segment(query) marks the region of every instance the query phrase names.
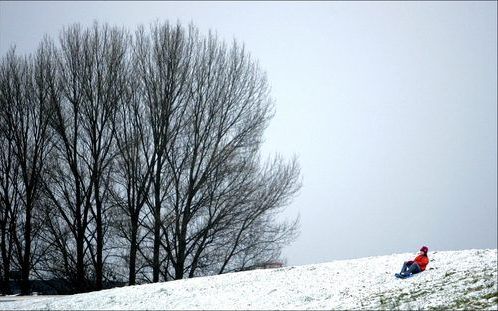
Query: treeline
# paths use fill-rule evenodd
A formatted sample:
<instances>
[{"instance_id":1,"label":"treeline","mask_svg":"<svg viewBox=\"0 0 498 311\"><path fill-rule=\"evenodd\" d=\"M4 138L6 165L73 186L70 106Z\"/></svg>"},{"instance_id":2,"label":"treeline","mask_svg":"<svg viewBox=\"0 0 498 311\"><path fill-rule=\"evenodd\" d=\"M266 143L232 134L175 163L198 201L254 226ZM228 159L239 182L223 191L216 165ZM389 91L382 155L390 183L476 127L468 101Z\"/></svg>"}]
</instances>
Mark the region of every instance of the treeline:
<instances>
[{"instance_id":1,"label":"treeline","mask_svg":"<svg viewBox=\"0 0 498 311\"><path fill-rule=\"evenodd\" d=\"M194 26L185 27L165 23L139 28L132 33L120 28L96 24L88 28L75 25L62 29L57 43L46 37L33 55L18 55L13 48L2 58L0 66L0 209L2 294L8 293L10 271L21 270L23 294L30 293L29 278L65 280L66 291L79 292L102 289L107 282L119 280L131 284L164 281L236 271L255 264L279 258L282 247L296 236L297 220L289 223L279 222L276 217L299 189L299 167L295 159L288 162L277 156L263 162L259 152L264 131L273 115L273 107L265 74L239 43L225 44L212 34L203 37Z\"/></svg>"}]
</instances>

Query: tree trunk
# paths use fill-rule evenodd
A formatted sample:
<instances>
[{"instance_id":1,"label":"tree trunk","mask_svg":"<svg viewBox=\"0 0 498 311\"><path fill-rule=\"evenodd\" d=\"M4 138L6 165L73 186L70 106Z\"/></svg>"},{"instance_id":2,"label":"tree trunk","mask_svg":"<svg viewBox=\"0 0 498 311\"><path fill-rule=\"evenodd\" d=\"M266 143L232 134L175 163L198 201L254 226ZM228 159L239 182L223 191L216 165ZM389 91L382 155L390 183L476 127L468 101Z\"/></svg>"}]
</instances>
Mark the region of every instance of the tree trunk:
<instances>
[{"instance_id":1,"label":"tree trunk","mask_svg":"<svg viewBox=\"0 0 498 311\"><path fill-rule=\"evenodd\" d=\"M10 257L7 250L4 232L2 232L1 242L2 263L3 263L2 267L3 273L2 278L0 281L0 286L1 294L3 295L7 295L11 294L10 285L9 287L10 271Z\"/></svg>"},{"instance_id":2,"label":"tree trunk","mask_svg":"<svg viewBox=\"0 0 498 311\"><path fill-rule=\"evenodd\" d=\"M96 244L97 242L96 248L97 254L96 252L96 257L97 257L95 270L96 274L96 290L101 290L103 287L103 245L104 241L103 236L102 213L102 202L100 201L100 197L98 188L98 184L99 183L95 182L96 207Z\"/></svg>"},{"instance_id":3,"label":"tree trunk","mask_svg":"<svg viewBox=\"0 0 498 311\"><path fill-rule=\"evenodd\" d=\"M97 251L96 258L97 256L96 271L96 289L100 291L103 287L103 236L102 221L101 210L97 208L97 243L96 247Z\"/></svg>"},{"instance_id":4,"label":"tree trunk","mask_svg":"<svg viewBox=\"0 0 498 311\"><path fill-rule=\"evenodd\" d=\"M154 238L153 261L153 281L154 283L159 281L159 258L160 238L160 229L161 225L160 218L160 204L161 203L157 202L154 208Z\"/></svg>"},{"instance_id":5,"label":"tree trunk","mask_svg":"<svg viewBox=\"0 0 498 311\"><path fill-rule=\"evenodd\" d=\"M186 246L184 238L180 238L178 244L178 250L177 261L175 267L175 280L178 280L183 279L184 270L185 262L185 256Z\"/></svg>"},{"instance_id":6,"label":"tree trunk","mask_svg":"<svg viewBox=\"0 0 498 311\"><path fill-rule=\"evenodd\" d=\"M161 182L161 159L158 155L157 169L155 173L155 178L154 189L155 193L154 216L154 238L153 261L153 282L159 282L160 265L159 256L160 245L161 213L161 205L160 198L161 190L160 192Z\"/></svg>"},{"instance_id":7,"label":"tree trunk","mask_svg":"<svg viewBox=\"0 0 498 311\"><path fill-rule=\"evenodd\" d=\"M78 235L76 243L77 247L77 254L76 273L77 271L76 280L76 285L79 290L79 292L85 292L86 290L86 285L84 265L84 230L80 224L78 228Z\"/></svg>"},{"instance_id":8,"label":"tree trunk","mask_svg":"<svg viewBox=\"0 0 498 311\"><path fill-rule=\"evenodd\" d=\"M21 265L21 295L28 295L30 292L30 285L29 280L30 268L31 246L31 208L27 207L26 212L25 225L24 238L25 242L24 247L24 252Z\"/></svg>"},{"instance_id":9,"label":"tree trunk","mask_svg":"<svg viewBox=\"0 0 498 311\"><path fill-rule=\"evenodd\" d=\"M138 226L138 222L135 216L132 217L131 232L131 243L130 248L129 269L129 285L135 285L136 283L136 268L137 246L137 238Z\"/></svg>"}]
</instances>

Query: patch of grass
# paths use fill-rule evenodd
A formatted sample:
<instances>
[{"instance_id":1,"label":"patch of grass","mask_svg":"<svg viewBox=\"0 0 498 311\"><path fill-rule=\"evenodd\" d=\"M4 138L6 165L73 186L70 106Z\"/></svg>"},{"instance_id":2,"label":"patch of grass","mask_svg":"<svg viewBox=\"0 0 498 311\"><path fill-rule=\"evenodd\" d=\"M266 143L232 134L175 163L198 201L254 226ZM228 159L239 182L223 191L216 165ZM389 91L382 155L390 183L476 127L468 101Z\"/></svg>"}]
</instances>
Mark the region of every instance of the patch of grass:
<instances>
[{"instance_id":1,"label":"patch of grass","mask_svg":"<svg viewBox=\"0 0 498 311\"><path fill-rule=\"evenodd\" d=\"M491 288L496 286L496 283L492 282L488 282L490 283L486 283L486 288Z\"/></svg>"},{"instance_id":2,"label":"patch of grass","mask_svg":"<svg viewBox=\"0 0 498 311\"><path fill-rule=\"evenodd\" d=\"M383 309L387 308L387 306L389 303L389 298L385 297L382 293L380 296L379 294L379 300L381 308Z\"/></svg>"},{"instance_id":3,"label":"patch of grass","mask_svg":"<svg viewBox=\"0 0 498 311\"><path fill-rule=\"evenodd\" d=\"M471 292L480 291L486 288L486 286L484 285L479 285L479 286L471 288L468 288L467 293Z\"/></svg>"},{"instance_id":4,"label":"patch of grass","mask_svg":"<svg viewBox=\"0 0 498 311\"><path fill-rule=\"evenodd\" d=\"M430 306L429 305L428 310L436 310L440 311L439 310L443 311L443 310L445 311L449 309L447 307L439 306Z\"/></svg>"},{"instance_id":5,"label":"patch of grass","mask_svg":"<svg viewBox=\"0 0 498 311\"><path fill-rule=\"evenodd\" d=\"M444 276L444 277L448 277L455 274L457 273L454 271L447 271Z\"/></svg>"},{"instance_id":6,"label":"patch of grass","mask_svg":"<svg viewBox=\"0 0 498 311\"><path fill-rule=\"evenodd\" d=\"M468 288L467 293L476 292L481 291L488 288L494 287L495 284L493 283L485 283L487 284L483 284L476 287ZM495 291L494 293L490 293L492 294L491 296L492 298L494 294L496 296L498 292ZM489 295L488 293L487 295Z\"/></svg>"},{"instance_id":7,"label":"patch of grass","mask_svg":"<svg viewBox=\"0 0 498 311\"><path fill-rule=\"evenodd\" d=\"M429 293L430 292L423 290L419 290L421 291L417 291L413 293L412 292L411 298L417 298L424 295Z\"/></svg>"},{"instance_id":8,"label":"patch of grass","mask_svg":"<svg viewBox=\"0 0 498 311\"><path fill-rule=\"evenodd\" d=\"M400 304L400 297L392 298L394 297L387 297L387 298L383 295L379 295L380 307L381 310L399 310Z\"/></svg>"},{"instance_id":9,"label":"patch of grass","mask_svg":"<svg viewBox=\"0 0 498 311\"><path fill-rule=\"evenodd\" d=\"M464 297L457 299L455 302L455 304L457 308L461 308L469 305L471 301L469 298Z\"/></svg>"},{"instance_id":10,"label":"patch of grass","mask_svg":"<svg viewBox=\"0 0 498 311\"><path fill-rule=\"evenodd\" d=\"M494 291L496 292L493 292L483 295L482 298L489 300L489 299L494 298L498 298L498 291Z\"/></svg>"},{"instance_id":11,"label":"patch of grass","mask_svg":"<svg viewBox=\"0 0 498 311\"><path fill-rule=\"evenodd\" d=\"M463 297L454 301L454 304L447 309L459 309L468 310L485 309L491 307L487 301L484 301L479 299L473 298Z\"/></svg>"}]
</instances>

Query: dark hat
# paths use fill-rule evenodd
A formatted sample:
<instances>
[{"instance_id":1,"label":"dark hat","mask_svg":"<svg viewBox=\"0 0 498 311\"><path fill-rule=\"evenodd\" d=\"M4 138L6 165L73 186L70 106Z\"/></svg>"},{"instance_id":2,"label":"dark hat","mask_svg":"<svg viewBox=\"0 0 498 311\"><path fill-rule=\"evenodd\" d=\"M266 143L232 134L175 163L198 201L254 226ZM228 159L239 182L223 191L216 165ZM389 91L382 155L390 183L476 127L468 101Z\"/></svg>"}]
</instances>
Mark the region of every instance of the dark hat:
<instances>
[{"instance_id":1,"label":"dark hat","mask_svg":"<svg viewBox=\"0 0 498 311\"><path fill-rule=\"evenodd\" d=\"M426 255L428 251L428 247L426 246L422 246L420 250L421 251L425 253Z\"/></svg>"}]
</instances>

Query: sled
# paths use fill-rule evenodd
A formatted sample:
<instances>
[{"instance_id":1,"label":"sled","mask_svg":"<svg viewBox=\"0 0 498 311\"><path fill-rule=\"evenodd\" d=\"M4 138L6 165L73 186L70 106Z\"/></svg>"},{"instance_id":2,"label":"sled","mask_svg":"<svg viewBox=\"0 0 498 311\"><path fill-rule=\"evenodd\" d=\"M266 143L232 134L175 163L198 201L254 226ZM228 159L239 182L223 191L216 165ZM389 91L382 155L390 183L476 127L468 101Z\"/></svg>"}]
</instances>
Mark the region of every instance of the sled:
<instances>
[{"instance_id":1,"label":"sled","mask_svg":"<svg viewBox=\"0 0 498 311\"><path fill-rule=\"evenodd\" d=\"M398 273L395 273L395 277L396 277L400 279L405 279L413 277L415 274L406 275L402 275Z\"/></svg>"}]
</instances>

